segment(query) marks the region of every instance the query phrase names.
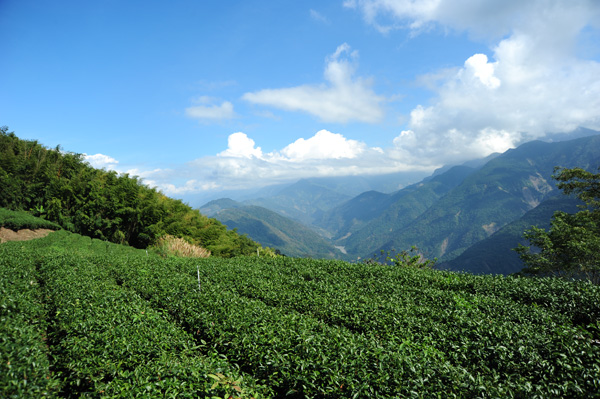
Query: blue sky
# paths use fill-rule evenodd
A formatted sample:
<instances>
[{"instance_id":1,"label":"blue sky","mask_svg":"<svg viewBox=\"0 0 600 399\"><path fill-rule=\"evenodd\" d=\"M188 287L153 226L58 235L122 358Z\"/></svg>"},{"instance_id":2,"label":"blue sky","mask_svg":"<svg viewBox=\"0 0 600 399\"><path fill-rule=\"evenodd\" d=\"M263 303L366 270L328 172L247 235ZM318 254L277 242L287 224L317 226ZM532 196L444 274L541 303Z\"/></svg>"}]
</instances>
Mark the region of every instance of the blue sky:
<instances>
[{"instance_id":1,"label":"blue sky","mask_svg":"<svg viewBox=\"0 0 600 399\"><path fill-rule=\"evenodd\" d=\"M207 1L64 1L2 0L0 6L0 122L21 137L86 155L91 165L133 174L174 197L251 187L315 176L377 174L411 170L430 171L444 164L459 162L505 150L532 139L551 138L553 132L567 132L579 126L600 130L600 2L592 0L493 0Z\"/></svg>"}]
</instances>

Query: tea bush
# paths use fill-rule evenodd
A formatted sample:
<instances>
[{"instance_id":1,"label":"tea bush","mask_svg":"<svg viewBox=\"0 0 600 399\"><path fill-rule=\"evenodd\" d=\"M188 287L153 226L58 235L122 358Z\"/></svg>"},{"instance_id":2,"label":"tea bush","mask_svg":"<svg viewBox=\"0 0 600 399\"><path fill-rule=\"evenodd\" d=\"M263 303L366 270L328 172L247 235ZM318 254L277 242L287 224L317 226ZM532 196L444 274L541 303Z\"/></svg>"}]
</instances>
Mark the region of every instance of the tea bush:
<instances>
[{"instance_id":1,"label":"tea bush","mask_svg":"<svg viewBox=\"0 0 600 399\"><path fill-rule=\"evenodd\" d=\"M406 397L481 398L504 397L599 397L600 387L600 288L590 283L523 277L475 276L433 270L305 259L244 257L228 259L162 258L151 253L58 232L38 241L0 247L16 266L5 273L30 270L18 280L39 282L29 286L20 312L29 316L6 318L7 327L41 322L47 334L32 328L31 337L37 360L24 363L28 375L41 376L38 391L60 396L117 397L181 397L402 398ZM4 379L5 394L18 395L17 385ZM7 339L14 348L22 344L15 338Z\"/></svg>"}]
</instances>

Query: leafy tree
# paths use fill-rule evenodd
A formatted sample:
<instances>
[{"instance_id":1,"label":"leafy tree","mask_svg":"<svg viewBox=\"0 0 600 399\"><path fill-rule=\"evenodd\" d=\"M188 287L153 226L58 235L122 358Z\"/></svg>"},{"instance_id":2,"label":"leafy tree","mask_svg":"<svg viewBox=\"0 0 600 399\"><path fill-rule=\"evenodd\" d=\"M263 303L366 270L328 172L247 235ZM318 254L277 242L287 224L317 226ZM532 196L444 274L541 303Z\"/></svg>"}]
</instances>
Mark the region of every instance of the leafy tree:
<instances>
[{"instance_id":1,"label":"leafy tree","mask_svg":"<svg viewBox=\"0 0 600 399\"><path fill-rule=\"evenodd\" d=\"M556 167L554 177L558 182L557 187L567 195L575 195L586 204L580 206L581 210L574 214L559 211L555 212L548 231L535 227L525 231L524 236L538 250L532 250L529 246L520 245L515 249L527 267L523 269L523 274L552 275L569 278L587 278L596 284L600 283L600 173L595 174L580 168L567 169Z\"/></svg>"},{"instance_id":2,"label":"leafy tree","mask_svg":"<svg viewBox=\"0 0 600 399\"><path fill-rule=\"evenodd\" d=\"M393 266L415 268L419 269L432 268L437 261L437 258L431 259L426 259L416 246L412 246L409 250L403 250L398 252L393 249L390 251L381 250L380 255L365 261L366 264L388 264Z\"/></svg>"}]
</instances>

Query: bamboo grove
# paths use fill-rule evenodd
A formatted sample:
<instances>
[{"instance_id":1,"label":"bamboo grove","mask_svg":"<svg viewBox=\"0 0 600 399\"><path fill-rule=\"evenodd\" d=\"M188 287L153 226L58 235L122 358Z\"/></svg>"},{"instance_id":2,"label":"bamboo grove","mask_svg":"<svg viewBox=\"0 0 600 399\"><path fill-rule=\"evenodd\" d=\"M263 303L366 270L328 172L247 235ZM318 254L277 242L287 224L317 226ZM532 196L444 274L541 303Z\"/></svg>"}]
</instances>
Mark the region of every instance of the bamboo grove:
<instances>
[{"instance_id":1,"label":"bamboo grove","mask_svg":"<svg viewBox=\"0 0 600 399\"><path fill-rule=\"evenodd\" d=\"M186 238L190 243L207 249L214 255L225 257L255 253L258 245L249 238L230 231L215 219L205 217L182 202L165 196L159 191L146 185L137 177L94 168L85 162L82 155L63 151L58 147L49 150L37 142L20 139L6 127L0 127L0 207L16 210L23 210L58 224L67 230L91 237L118 243L126 243L137 248L144 248L155 243L159 238L168 235Z\"/></svg>"}]
</instances>

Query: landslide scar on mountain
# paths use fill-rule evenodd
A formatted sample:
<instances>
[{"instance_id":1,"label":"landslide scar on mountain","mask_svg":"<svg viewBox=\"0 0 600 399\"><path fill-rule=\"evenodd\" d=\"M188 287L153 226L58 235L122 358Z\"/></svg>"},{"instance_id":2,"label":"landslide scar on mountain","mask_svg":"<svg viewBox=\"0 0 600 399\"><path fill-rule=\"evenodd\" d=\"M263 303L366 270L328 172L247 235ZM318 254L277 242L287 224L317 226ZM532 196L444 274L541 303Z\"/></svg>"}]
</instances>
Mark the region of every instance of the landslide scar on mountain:
<instances>
[{"instance_id":1,"label":"landslide scar on mountain","mask_svg":"<svg viewBox=\"0 0 600 399\"><path fill-rule=\"evenodd\" d=\"M482 227L486 232L489 235L487 236L491 235L499 229L496 224L495 222L491 222L491 223L486 225L482 225Z\"/></svg>"},{"instance_id":2,"label":"landslide scar on mountain","mask_svg":"<svg viewBox=\"0 0 600 399\"><path fill-rule=\"evenodd\" d=\"M449 242L449 237L446 237L442 243L440 249L440 257L444 255L447 249Z\"/></svg>"}]
</instances>

